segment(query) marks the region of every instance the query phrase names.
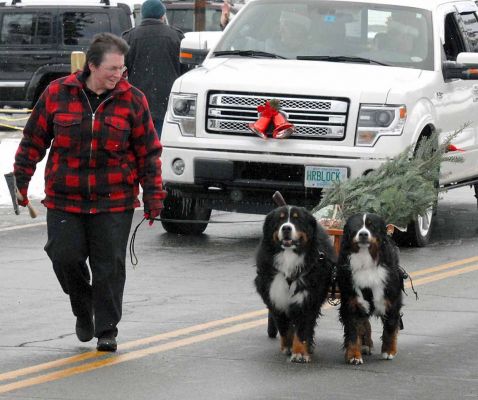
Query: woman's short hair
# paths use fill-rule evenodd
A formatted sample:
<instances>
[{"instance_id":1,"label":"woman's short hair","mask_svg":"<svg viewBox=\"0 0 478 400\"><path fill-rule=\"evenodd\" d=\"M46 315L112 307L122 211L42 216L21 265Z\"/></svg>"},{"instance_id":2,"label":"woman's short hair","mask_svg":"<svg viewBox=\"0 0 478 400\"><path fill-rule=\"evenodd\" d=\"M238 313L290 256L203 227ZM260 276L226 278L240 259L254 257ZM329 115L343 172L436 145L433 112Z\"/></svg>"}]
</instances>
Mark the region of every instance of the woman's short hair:
<instances>
[{"instance_id":1,"label":"woman's short hair","mask_svg":"<svg viewBox=\"0 0 478 400\"><path fill-rule=\"evenodd\" d=\"M86 54L86 59L85 64L84 71L89 71L88 63L91 63L97 67L100 65L103 60L105 54L110 53L114 53L124 55L126 55L129 49L129 46L125 40L111 33L99 33L94 36L91 43L89 48Z\"/></svg>"}]
</instances>

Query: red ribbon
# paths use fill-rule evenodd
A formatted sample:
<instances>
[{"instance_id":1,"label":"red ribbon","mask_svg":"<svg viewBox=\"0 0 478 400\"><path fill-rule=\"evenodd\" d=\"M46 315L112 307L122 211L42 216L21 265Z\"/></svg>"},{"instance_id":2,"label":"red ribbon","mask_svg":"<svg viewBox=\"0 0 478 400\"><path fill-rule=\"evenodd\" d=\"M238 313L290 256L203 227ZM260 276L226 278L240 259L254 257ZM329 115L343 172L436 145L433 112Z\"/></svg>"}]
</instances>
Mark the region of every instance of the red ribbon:
<instances>
[{"instance_id":1,"label":"red ribbon","mask_svg":"<svg viewBox=\"0 0 478 400\"><path fill-rule=\"evenodd\" d=\"M449 144L447 147L447 151L455 151L464 152L466 151L452 144Z\"/></svg>"},{"instance_id":2,"label":"red ribbon","mask_svg":"<svg viewBox=\"0 0 478 400\"><path fill-rule=\"evenodd\" d=\"M257 107L257 111L260 113L261 117L271 118L278 114L278 110L271 106L269 101L266 101L265 105L260 105Z\"/></svg>"}]
</instances>

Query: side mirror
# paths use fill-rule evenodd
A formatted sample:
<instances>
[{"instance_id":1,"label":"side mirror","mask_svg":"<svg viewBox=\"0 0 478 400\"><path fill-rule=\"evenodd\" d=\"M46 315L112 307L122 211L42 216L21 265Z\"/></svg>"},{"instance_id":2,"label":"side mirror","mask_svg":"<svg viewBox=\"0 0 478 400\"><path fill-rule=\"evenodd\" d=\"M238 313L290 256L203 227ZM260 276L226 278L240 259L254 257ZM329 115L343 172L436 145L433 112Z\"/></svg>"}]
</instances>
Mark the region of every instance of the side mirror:
<instances>
[{"instance_id":1,"label":"side mirror","mask_svg":"<svg viewBox=\"0 0 478 400\"><path fill-rule=\"evenodd\" d=\"M445 80L455 79L470 80L478 80L478 53L459 53L456 62L452 61L445 61L442 65L443 75Z\"/></svg>"},{"instance_id":2,"label":"side mirror","mask_svg":"<svg viewBox=\"0 0 478 400\"><path fill-rule=\"evenodd\" d=\"M185 38L181 41L180 62L187 65L199 65L203 62L211 48L215 47L223 32L218 32L189 32L185 33Z\"/></svg>"},{"instance_id":3,"label":"side mirror","mask_svg":"<svg viewBox=\"0 0 478 400\"><path fill-rule=\"evenodd\" d=\"M478 65L478 53L464 52L463 53L459 53L457 57L457 63L464 64L469 64Z\"/></svg>"}]
</instances>

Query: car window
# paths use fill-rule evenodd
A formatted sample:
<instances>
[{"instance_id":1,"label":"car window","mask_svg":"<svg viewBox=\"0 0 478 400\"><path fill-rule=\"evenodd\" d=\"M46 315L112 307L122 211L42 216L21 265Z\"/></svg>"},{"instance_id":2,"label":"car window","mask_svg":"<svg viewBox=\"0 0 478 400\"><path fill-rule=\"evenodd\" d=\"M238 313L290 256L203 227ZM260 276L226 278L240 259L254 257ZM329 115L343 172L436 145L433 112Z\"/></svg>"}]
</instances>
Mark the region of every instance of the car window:
<instances>
[{"instance_id":1,"label":"car window","mask_svg":"<svg viewBox=\"0 0 478 400\"><path fill-rule=\"evenodd\" d=\"M472 52L478 52L478 20L477 16L475 12L468 12L466 13L460 13L461 17L464 28L464 33L468 40Z\"/></svg>"},{"instance_id":2,"label":"car window","mask_svg":"<svg viewBox=\"0 0 478 400\"><path fill-rule=\"evenodd\" d=\"M268 2L252 2L242 11L240 21L236 21L224 34L215 51L247 50L270 52L289 59L301 58L306 59L330 58L363 59L394 66L433 70L434 62L431 12L429 10L395 5L339 1L291 0L272 0Z\"/></svg>"},{"instance_id":3,"label":"car window","mask_svg":"<svg viewBox=\"0 0 478 400\"><path fill-rule=\"evenodd\" d=\"M111 28L109 16L105 13L89 12L67 12L62 15L63 39L63 43L66 45L79 45L88 46L95 34L105 32L111 32Z\"/></svg>"},{"instance_id":4,"label":"car window","mask_svg":"<svg viewBox=\"0 0 478 400\"><path fill-rule=\"evenodd\" d=\"M220 21L221 14L221 10L217 9L207 9L206 12L206 31L217 31L221 30Z\"/></svg>"},{"instance_id":5,"label":"car window","mask_svg":"<svg viewBox=\"0 0 478 400\"><path fill-rule=\"evenodd\" d=\"M445 20L445 30L444 37L445 41L443 46L446 59L452 61L456 61L457 55L462 52L466 51L462 36L460 32L460 28L456 19L455 12L446 15Z\"/></svg>"},{"instance_id":6,"label":"car window","mask_svg":"<svg viewBox=\"0 0 478 400\"><path fill-rule=\"evenodd\" d=\"M184 32L190 32L195 30L194 13L194 9L193 8L189 9L168 9L167 16L169 24L178 28ZM205 31L220 31L221 29L220 25L221 9L206 9L206 14Z\"/></svg>"},{"instance_id":7,"label":"car window","mask_svg":"<svg viewBox=\"0 0 478 400\"><path fill-rule=\"evenodd\" d=\"M2 15L0 23L0 44L9 45L27 44L28 45L52 43L54 41L52 33L52 18L50 14L46 13L6 13Z\"/></svg>"},{"instance_id":8,"label":"car window","mask_svg":"<svg viewBox=\"0 0 478 400\"><path fill-rule=\"evenodd\" d=\"M189 32L194 30L193 10L181 9L175 10L168 10L167 14L168 18L169 24L174 26L178 28L184 32Z\"/></svg>"}]
</instances>

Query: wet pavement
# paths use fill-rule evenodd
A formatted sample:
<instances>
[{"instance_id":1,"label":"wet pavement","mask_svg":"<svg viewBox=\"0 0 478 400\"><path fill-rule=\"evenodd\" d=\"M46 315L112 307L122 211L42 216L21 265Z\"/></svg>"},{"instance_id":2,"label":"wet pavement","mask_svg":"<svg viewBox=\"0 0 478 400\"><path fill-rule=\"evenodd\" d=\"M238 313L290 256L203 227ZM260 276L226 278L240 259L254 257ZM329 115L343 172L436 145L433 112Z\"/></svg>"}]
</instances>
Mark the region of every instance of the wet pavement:
<instances>
[{"instance_id":1,"label":"wet pavement","mask_svg":"<svg viewBox=\"0 0 478 400\"><path fill-rule=\"evenodd\" d=\"M343 330L338 320L337 307L325 306L316 331L317 347L312 364L291 364L279 350L279 339L268 339L266 332L266 311L253 286L255 249L260 240L263 216L213 212L213 220L226 223L209 225L204 235L193 237L167 234L157 222L151 227L145 224L139 228L136 238L137 267L133 268L128 256L123 318L119 326L119 350L114 355L95 352L96 342L80 343L74 333L74 321L67 297L62 293L43 248L46 241L45 210L41 204L41 172L31 200L40 213L33 221L24 207L17 217L7 201L0 204L0 390L0 399L16 400L193 399L205 400L354 399L380 400L384 399L425 400L478 399L478 361L475 352L478 334L478 212L473 190L466 187L443 194L438 206L432 242L427 248L401 248L401 263L412 275L419 297L418 302L408 288L403 311L405 328L399 335L399 354L392 362L380 359L380 323L373 320L374 354L366 358L363 366L345 365L341 347ZM136 210L134 224L141 220L142 211ZM14 140L16 136L1 139Z\"/></svg>"},{"instance_id":2,"label":"wet pavement","mask_svg":"<svg viewBox=\"0 0 478 400\"><path fill-rule=\"evenodd\" d=\"M279 340L267 338L264 307L254 289L254 251L261 237L261 222L258 216L231 214L212 215L214 220L231 221L227 224L211 224L204 235L193 237L166 234L159 224L141 226L136 237L136 251L140 264L134 269L128 260L123 319L119 326L119 350L114 355L95 352L95 341L80 344L74 335L74 321L67 298L61 291L43 249L46 237L45 226L0 231L2 268L0 274L0 398L21 400L188 399L222 400L319 399L400 399L441 400L478 398L478 366L474 346L478 339L478 298L476 294L478 280L477 211L464 189L439 205L438 229L431 245L424 249L401 248L402 263L412 275L420 297L417 302L408 288L403 311L405 328L399 335L399 354L392 362L380 359L380 324L373 320L374 354L366 358L363 366L345 365L341 348L343 333L335 307L325 306L316 331L317 347L312 364L291 364L279 350ZM20 217L9 215L7 220L30 222L23 212ZM476 225L472 229L460 229L465 221ZM142 214L139 210L135 215L135 223L139 222ZM247 219L259 222L238 223Z\"/></svg>"}]
</instances>

